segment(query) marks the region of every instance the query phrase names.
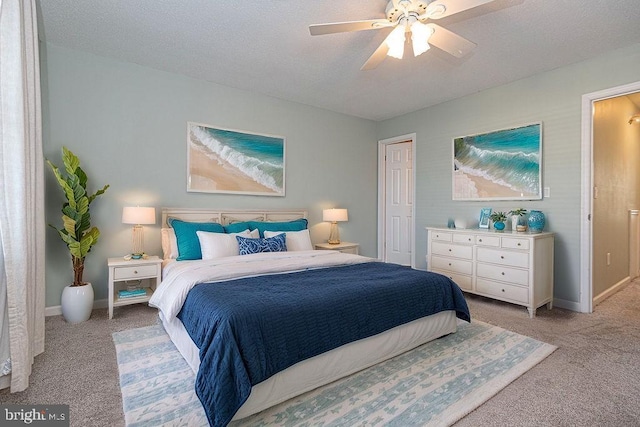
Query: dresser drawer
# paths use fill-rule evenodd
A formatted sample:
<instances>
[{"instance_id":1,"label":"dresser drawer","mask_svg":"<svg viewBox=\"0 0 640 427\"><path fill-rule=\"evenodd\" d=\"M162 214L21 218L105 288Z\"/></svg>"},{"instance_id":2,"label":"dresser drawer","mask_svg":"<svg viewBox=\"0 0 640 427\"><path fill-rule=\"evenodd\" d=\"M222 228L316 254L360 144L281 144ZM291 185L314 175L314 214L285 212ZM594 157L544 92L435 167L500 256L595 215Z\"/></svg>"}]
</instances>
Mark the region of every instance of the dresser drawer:
<instances>
[{"instance_id":1,"label":"dresser drawer","mask_svg":"<svg viewBox=\"0 0 640 427\"><path fill-rule=\"evenodd\" d=\"M529 271L525 270L502 266L480 263L478 263L476 269L476 273L478 277L508 282L525 286L528 286L529 282Z\"/></svg>"},{"instance_id":2,"label":"dresser drawer","mask_svg":"<svg viewBox=\"0 0 640 427\"><path fill-rule=\"evenodd\" d=\"M502 247L505 248L520 249L525 250L529 250L530 240L528 239L519 238L503 237L502 240Z\"/></svg>"},{"instance_id":3,"label":"dresser drawer","mask_svg":"<svg viewBox=\"0 0 640 427\"><path fill-rule=\"evenodd\" d=\"M479 245L485 246L500 247L500 237L495 236L481 235L477 235L476 238L476 244Z\"/></svg>"},{"instance_id":4,"label":"dresser drawer","mask_svg":"<svg viewBox=\"0 0 640 427\"><path fill-rule=\"evenodd\" d=\"M432 267L435 269L445 270L459 273L464 274L471 275L473 271L473 266L471 261L466 261L457 259L440 257L438 256L432 256Z\"/></svg>"},{"instance_id":5,"label":"dresser drawer","mask_svg":"<svg viewBox=\"0 0 640 427\"><path fill-rule=\"evenodd\" d=\"M468 246L449 244L437 242L432 242L432 253L439 255L449 256L471 260L473 257L473 246Z\"/></svg>"},{"instance_id":6,"label":"dresser drawer","mask_svg":"<svg viewBox=\"0 0 640 427\"><path fill-rule=\"evenodd\" d=\"M477 250L477 260L481 262L486 262L510 266L525 268L529 267L529 253L485 248L479 247Z\"/></svg>"},{"instance_id":7,"label":"dresser drawer","mask_svg":"<svg viewBox=\"0 0 640 427\"><path fill-rule=\"evenodd\" d=\"M512 285L494 282L480 278L477 278L476 283L476 291L482 294L500 299L504 299L525 304L528 304L528 288L521 287Z\"/></svg>"},{"instance_id":8,"label":"dresser drawer","mask_svg":"<svg viewBox=\"0 0 640 427\"><path fill-rule=\"evenodd\" d=\"M462 290L472 291L472 278L473 277L442 270L434 269L430 271L432 271L443 275L447 277L457 284Z\"/></svg>"},{"instance_id":9,"label":"dresser drawer","mask_svg":"<svg viewBox=\"0 0 640 427\"><path fill-rule=\"evenodd\" d=\"M439 232L433 231L431 234L433 242L434 241L451 242L452 240L452 233L444 232Z\"/></svg>"},{"instance_id":10,"label":"dresser drawer","mask_svg":"<svg viewBox=\"0 0 640 427\"><path fill-rule=\"evenodd\" d=\"M138 266L126 267L118 267L114 268L114 280L131 279L150 277L156 276L157 272L157 265L146 265L142 266Z\"/></svg>"},{"instance_id":11,"label":"dresser drawer","mask_svg":"<svg viewBox=\"0 0 640 427\"><path fill-rule=\"evenodd\" d=\"M475 235L469 234L460 234L458 233L453 235L453 242L456 243L460 243L473 244L475 241Z\"/></svg>"}]
</instances>

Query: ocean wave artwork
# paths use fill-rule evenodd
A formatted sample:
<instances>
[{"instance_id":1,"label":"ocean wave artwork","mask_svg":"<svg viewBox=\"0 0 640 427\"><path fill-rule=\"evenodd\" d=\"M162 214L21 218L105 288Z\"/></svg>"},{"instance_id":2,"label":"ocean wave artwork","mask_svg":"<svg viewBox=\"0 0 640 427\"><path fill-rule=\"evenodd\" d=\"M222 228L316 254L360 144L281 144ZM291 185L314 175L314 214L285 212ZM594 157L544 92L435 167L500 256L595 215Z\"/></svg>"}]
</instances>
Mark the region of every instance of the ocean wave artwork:
<instances>
[{"instance_id":1,"label":"ocean wave artwork","mask_svg":"<svg viewBox=\"0 0 640 427\"><path fill-rule=\"evenodd\" d=\"M509 200L533 200L542 198L541 185L541 122L520 127L500 130L483 134L454 138L453 181L453 200L482 200L494 199Z\"/></svg>"},{"instance_id":2,"label":"ocean wave artwork","mask_svg":"<svg viewBox=\"0 0 640 427\"><path fill-rule=\"evenodd\" d=\"M285 155L284 148L285 141L283 137L255 134L217 128L195 123L188 123L188 190L192 191L284 196L285 184Z\"/></svg>"}]
</instances>

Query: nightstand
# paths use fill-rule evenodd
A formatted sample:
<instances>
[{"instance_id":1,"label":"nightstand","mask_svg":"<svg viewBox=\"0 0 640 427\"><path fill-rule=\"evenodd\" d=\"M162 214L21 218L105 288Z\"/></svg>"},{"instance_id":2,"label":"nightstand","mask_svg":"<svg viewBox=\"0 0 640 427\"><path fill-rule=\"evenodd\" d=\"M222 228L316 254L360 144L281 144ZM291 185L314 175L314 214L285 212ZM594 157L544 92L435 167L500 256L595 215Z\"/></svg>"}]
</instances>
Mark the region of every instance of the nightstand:
<instances>
[{"instance_id":1,"label":"nightstand","mask_svg":"<svg viewBox=\"0 0 640 427\"><path fill-rule=\"evenodd\" d=\"M146 259L133 260L125 260L121 257L112 258L108 258L109 278L108 287L109 320L113 318L113 307L148 302L155 289L161 283L161 266L162 260L157 256L150 256ZM133 297L121 298L118 295L118 291L127 288L129 282L134 282L139 280L145 290L145 294Z\"/></svg>"},{"instance_id":2,"label":"nightstand","mask_svg":"<svg viewBox=\"0 0 640 427\"><path fill-rule=\"evenodd\" d=\"M359 244L355 243L346 242L342 242L338 244L331 244L324 242L326 243L318 243L313 246L317 250L333 250L345 253L355 254L358 255L359 253Z\"/></svg>"}]
</instances>

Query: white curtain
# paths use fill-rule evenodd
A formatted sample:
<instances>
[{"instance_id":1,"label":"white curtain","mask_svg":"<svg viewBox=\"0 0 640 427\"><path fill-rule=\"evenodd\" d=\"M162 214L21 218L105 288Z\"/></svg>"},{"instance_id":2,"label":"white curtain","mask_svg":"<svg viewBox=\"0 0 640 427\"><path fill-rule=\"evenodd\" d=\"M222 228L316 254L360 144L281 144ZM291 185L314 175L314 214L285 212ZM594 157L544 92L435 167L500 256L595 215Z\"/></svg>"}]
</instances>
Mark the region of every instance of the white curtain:
<instances>
[{"instance_id":1,"label":"white curtain","mask_svg":"<svg viewBox=\"0 0 640 427\"><path fill-rule=\"evenodd\" d=\"M0 161L2 190L0 196L0 284L0 364L7 368L6 360L10 357L11 374L0 377L0 385L10 383L11 392L22 391L28 387L34 357L44 351L44 315L45 303L44 252L44 166L42 146L39 61L36 9L35 0L0 0Z\"/></svg>"}]
</instances>

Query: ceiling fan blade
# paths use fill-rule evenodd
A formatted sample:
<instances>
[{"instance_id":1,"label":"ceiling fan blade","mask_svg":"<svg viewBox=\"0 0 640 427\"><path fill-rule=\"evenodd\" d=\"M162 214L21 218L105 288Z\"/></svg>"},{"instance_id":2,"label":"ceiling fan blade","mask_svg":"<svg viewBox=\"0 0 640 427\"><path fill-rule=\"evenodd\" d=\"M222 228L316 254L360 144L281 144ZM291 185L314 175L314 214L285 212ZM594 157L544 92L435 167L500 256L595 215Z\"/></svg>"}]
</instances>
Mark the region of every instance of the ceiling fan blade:
<instances>
[{"instance_id":1,"label":"ceiling fan blade","mask_svg":"<svg viewBox=\"0 0 640 427\"><path fill-rule=\"evenodd\" d=\"M476 44L436 24L430 23L426 25L434 30L433 34L429 38L428 43L441 49L458 58L463 57L476 47Z\"/></svg>"},{"instance_id":2,"label":"ceiling fan blade","mask_svg":"<svg viewBox=\"0 0 640 427\"><path fill-rule=\"evenodd\" d=\"M428 5L425 13L419 17L420 20L429 19L439 19L479 6L496 0L436 0Z\"/></svg>"},{"instance_id":3,"label":"ceiling fan blade","mask_svg":"<svg viewBox=\"0 0 640 427\"><path fill-rule=\"evenodd\" d=\"M361 68L361 70L370 70L376 68L386 57L389 49L385 39L368 59L365 63Z\"/></svg>"},{"instance_id":4,"label":"ceiling fan blade","mask_svg":"<svg viewBox=\"0 0 640 427\"><path fill-rule=\"evenodd\" d=\"M374 19L370 20L355 21L310 25L309 28L311 35L320 35L337 33L379 29L396 25L385 19Z\"/></svg>"}]
</instances>

